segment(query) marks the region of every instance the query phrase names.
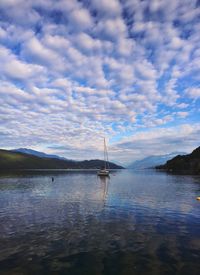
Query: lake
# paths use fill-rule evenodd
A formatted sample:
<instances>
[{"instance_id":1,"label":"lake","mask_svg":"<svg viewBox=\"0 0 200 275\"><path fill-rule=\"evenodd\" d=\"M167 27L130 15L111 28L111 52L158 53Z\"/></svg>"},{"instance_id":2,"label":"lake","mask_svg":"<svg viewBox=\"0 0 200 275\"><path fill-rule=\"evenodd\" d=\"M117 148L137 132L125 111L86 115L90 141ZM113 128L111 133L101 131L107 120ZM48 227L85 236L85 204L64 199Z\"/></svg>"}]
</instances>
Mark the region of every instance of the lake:
<instances>
[{"instance_id":1,"label":"lake","mask_svg":"<svg viewBox=\"0 0 200 275\"><path fill-rule=\"evenodd\" d=\"M172 275L176 274L195 275L200 273L200 202L195 199L200 195L200 177L171 175L151 170L141 171L122 170L112 172L109 178L98 178L95 171L49 171L21 172L0 176L0 275L14 274L19 275L27 274L32 275L49 274L104 275L168 274Z\"/></svg>"}]
</instances>

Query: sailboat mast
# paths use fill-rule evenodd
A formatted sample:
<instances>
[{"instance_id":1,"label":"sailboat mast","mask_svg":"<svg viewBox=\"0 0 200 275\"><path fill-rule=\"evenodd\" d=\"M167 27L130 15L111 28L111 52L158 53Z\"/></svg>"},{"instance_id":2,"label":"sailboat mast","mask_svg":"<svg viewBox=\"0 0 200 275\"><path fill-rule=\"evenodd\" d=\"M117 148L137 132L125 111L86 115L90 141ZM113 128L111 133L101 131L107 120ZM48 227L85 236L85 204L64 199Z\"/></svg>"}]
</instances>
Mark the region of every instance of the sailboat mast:
<instances>
[{"instance_id":1,"label":"sailboat mast","mask_svg":"<svg viewBox=\"0 0 200 275\"><path fill-rule=\"evenodd\" d=\"M106 143L105 137L104 139L104 155L105 169L109 169L108 154Z\"/></svg>"},{"instance_id":2,"label":"sailboat mast","mask_svg":"<svg viewBox=\"0 0 200 275\"><path fill-rule=\"evenodd\" d=\"M106 147L105 136L104 138L104 167L106 171Z\"/></svg>"},{"instance_id":3,"label":"sailboat mast","mask_svg":"<svg viewBox=\"0 0 200 275\"><path fill-rule=\"evenodd\" d=\"M108 154L107 145L106 148L106 159L107 165L107 169L109 169L109 163L108 158ZM106 146L106 143L105 144Z\"/></svg>"}]
</instances>

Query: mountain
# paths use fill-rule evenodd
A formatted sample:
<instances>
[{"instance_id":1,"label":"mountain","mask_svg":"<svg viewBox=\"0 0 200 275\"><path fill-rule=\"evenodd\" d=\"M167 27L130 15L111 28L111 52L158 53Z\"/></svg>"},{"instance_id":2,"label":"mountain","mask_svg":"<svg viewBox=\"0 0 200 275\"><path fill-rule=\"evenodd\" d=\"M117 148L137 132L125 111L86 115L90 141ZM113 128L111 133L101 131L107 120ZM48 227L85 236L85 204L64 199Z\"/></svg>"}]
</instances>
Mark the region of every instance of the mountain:
<instances>
[{"instance_id":1,"label":"mountain","mask_svg":"<svg viewBox=\"0 0 200 275\"><path fill-rule=\"evenodd\" d=\"M179 154L185 154L187 153L174 152L169 154L163 155L155 155L149 156L141 160L137 160L132 163L127 167L130 169L141 169L152 168L159 165L165 164L167 160L169 160L174 157L178 155Z\"/></svg>"},{"instance_id":2,"label":"mountain","mask_svg":"<svg viewBox=\"0 0 200 275\"><path fill-rule=\"evenodd\" d=\"M157 166L156 169L160 169L165 170L171 172L187 174L193 174L200 175L200 147L197 147L191 154L183 155L179 155L170 160L169 160L163 165Z\"/></svg>"},{"instance_id":3,"label":"mountain","mask_svg":"<svg viewBox=\"0 0 200 275\"><path fill-rule=\"evenodd\" d=\"M0 149L0 170L10 169L14 170L21 169L99 169L104 165L104 161L102 160L94 159L96 160L90 160L78 161L66 160L54 158L41 157L24 153L19 152L15 152L7 150ZM113 169L123 169L123 167L110 162L109 161L110 168Z\"/></svg>"},{"instance_id":4,"label":"mountain","mask_svg":"<svg viewBox=\"0 0 200 275\"><path fill-rule=\"evenodd\" d=\"M19 149L14 149L9 151L16 152L27 154L36 156L44 158L54 158L58 159L67 160L66 158L51 154L47 154L42 152L30 149L24 148L17 148Z\"/></svg>"}]
</instances>

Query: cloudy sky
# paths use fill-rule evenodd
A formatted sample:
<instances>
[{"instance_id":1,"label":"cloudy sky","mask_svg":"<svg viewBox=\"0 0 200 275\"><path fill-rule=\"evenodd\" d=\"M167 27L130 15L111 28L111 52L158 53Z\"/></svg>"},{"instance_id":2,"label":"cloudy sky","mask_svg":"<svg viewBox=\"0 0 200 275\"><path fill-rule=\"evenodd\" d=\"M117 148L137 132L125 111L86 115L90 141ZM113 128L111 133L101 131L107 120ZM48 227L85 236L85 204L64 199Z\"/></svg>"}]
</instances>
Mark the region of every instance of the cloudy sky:
<instances>
[{"instance_id":1,"label":"cloudy sky","mask_svg":"<svg viewBox=\"0 0 200 275\"><path fill-rule=\"evenodd\" d=\"M0 0L0 143L0 147L5 149L26 147L50 153L55 153L73 159L83 159L98 158L102 156L103 135L107 138L111 160L126 163L154 154L163 154L175 151L190 151L200 145L200 0L81 0Z\"/></svg>"}]
</instances>

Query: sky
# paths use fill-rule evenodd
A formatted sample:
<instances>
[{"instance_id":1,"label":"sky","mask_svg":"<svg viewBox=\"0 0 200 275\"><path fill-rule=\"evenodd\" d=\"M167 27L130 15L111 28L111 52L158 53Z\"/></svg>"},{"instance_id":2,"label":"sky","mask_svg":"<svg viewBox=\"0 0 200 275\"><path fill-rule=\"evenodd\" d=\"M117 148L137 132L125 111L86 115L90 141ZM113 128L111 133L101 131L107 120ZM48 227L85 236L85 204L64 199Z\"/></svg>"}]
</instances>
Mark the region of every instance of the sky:
<instances>
[{"instance_id":1,"label":"sky","mask_svg":"<svg viewBox=\"0 0 200 275\"><path fill-rule=\"evenodd\" d=\"M56 154L75 160L102 158L103 140L104 135L108 144L110 160L125 164L150 155L157 155L175 152L190 152L200 145L200 0L194 0L81 0L0 0L0 148L9 149L24 147Z\"/></svg>"}]
</instances>

